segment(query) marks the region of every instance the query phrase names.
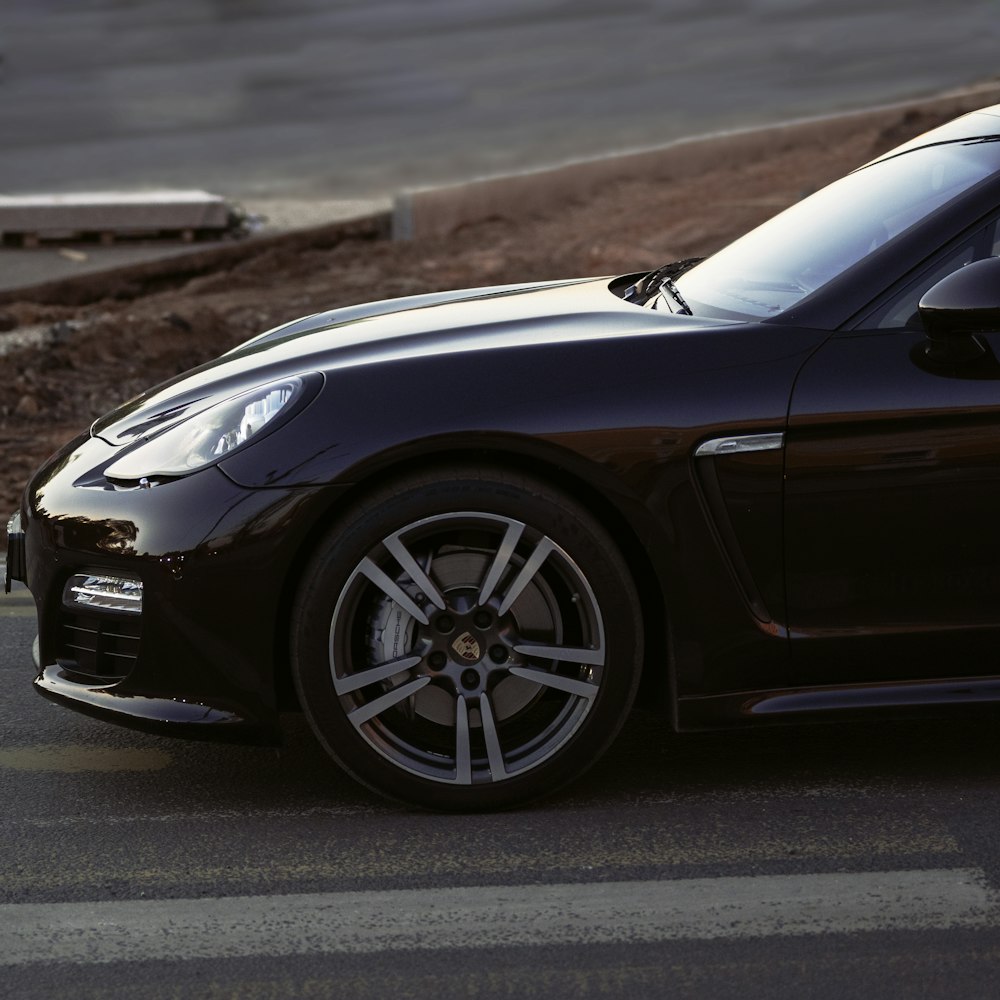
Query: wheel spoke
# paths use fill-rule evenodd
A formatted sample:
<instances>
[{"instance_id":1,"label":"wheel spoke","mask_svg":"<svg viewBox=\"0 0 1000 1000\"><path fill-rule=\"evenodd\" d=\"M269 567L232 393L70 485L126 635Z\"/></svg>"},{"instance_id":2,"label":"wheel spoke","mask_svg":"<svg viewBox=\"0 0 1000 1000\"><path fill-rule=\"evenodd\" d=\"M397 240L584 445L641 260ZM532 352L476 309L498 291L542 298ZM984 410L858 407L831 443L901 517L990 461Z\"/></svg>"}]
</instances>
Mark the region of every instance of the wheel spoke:
<instances>
[{"instance_id":1,"label":"wheel spoke","mask_svg":"<svg viewBox=\"0 0 1000 1000\"><path fill-rule=\"evenodd\" d=\"M456 700L456 784L472 784L472 762L470 730L468 712L468 705L465 697L459 696Z\"/></svg>"},{"instance_id":2,"label":"wheel spoke","mask_svg":"<svg viewBox=\"0 0 1000 1000\"><path fill-rule=\"evenodd\" d=\"M370 558L366 557L359 565L358 570L387 596L403 609L423 624L428 624L430 620L427 616L402 588L374 563Z\"/></svg>"},{"instance_id":3,"label":"wheel spoke","mask_svg":"<svg viewBox=\"0 0 1000 1000\"><path fill-rule=\"evenodd\" d=\"M547 537L543 537L539 542L529 558L524 564L505 594L497 613L504 616L530 582L548 556L555 548L554 543Z\"/></svg>"},{"instance_id":4,"label":"wheel spoke","mask_svg":"<svg viewBox=\"0 0 1000 1000\"><path fill-rule=\"evenodd\" d=\"M384 545L411 579L427 596L440 611L445 609L445 601L438 588L402 542L397 533L383 540Z\"/></svg>"},{"instance_id":5,"label":"wheel spoke","mask_svg":"<svg viewBox=\"0 0 1000 1000\"><path fill-rule=\"evenodd\" d=\"M496 553L492 564L481 586L477 605L482 606L489 600L508 565L526 525L520 522L513 521L509 523L503 539Z\"/></svg>"},{"instance_id":6,"label":"wheel spoke","mask_svg":"<svg viewBox=\"0 0 1000 1000\"><path fill-rule=\"evenodd\" d=\"M562 676L531 668L514 666L510 668L509 673L536 683L591 700L595 697L599 690L599 685L595 683Z\"/></svg>"},{"instance_id":7,"label":"wheel spoke","mask_svg":"<svg viewBox=\"0 0 1000 1000\"><path fill-rule=\"evenodd\" d=\"M356 673L340 677L334 676L334 687L338 695L346 695L370 684L386 680L402 672L413 668L421 662L421 656L408 656L381 664Z\"/></svg>"},{"instance_id":8,"label":"wheel spoke","mask_svg":"<svg viewBox=\"0 0 1000 1000\"><path fill-rule=\"evenodd\" d=\"M525 656L543 658L563 662L582 663L592 665L603 665L605 661L604 649L575 648L536 644L518 643L512 647L515 652Z\"/></svg>"},{"instance_id":9,"label":"wheel spoke","mask_svg":"<svg viewBox=\"0 0 1000 1000\"><path fill-rule=\"evenodd\" d=\"M406 683L359 707L350 712L348 717L355 727L359 727L382 712L407 699L428 684L432 678L423 676Z\"/></svg>"},{"instance_id":10,"label":"wheel spoke","mask_svg":"<svg viewBox=\"0 0 1000 1000\"><path fill-rule=\"evenodd\" d=\"M507 774L492 706L488 696L484 693L480 698L479 705L491 776L493 781L501 780Z\"/></svg>"}]
</instances>

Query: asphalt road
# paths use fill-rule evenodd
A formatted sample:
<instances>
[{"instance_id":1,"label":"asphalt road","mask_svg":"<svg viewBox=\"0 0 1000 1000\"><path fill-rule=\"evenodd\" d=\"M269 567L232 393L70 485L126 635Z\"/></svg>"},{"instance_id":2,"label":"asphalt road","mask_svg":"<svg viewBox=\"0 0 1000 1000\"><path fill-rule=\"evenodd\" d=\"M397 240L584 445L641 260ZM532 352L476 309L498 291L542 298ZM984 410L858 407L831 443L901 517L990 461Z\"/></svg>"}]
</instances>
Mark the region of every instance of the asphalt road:
<instances>
[{"instance_id":1,"label":"asphalt road","mask_svg":"<svg viewBox=\"0 0 1000 1000\"><path fill-rule=\"evenodd\" d=\"M40 699L30 688L31 601L21 590L0 600L0 996L14 998L341 997L488 997L673 996L684 998L996 997L1000 954L1000 762L995 719L676 736L651 713L637 713L607 758L567 794L531 809L488 816L438 816L399 809L372 797L332 769L298 717L287 717L287 746L276 751L170 741L103 725Z\"/></svg>"},{"instance_id":2,"label":"asphalt road","mask_svg":"<svg viewBox=\"0 0 1000 1000\"><path fill-rule=\"evenodd\" d=\"M540 165L726 128L860 107L967 84L996 74L1000 23L999 0L838 0L506 0L499 4L476 0L142 0L5 0L0 11L0 136L0 193L161 185L208 187L230 197L343 198L382 196L402 188Z\"/></svg>"}]
</instances>

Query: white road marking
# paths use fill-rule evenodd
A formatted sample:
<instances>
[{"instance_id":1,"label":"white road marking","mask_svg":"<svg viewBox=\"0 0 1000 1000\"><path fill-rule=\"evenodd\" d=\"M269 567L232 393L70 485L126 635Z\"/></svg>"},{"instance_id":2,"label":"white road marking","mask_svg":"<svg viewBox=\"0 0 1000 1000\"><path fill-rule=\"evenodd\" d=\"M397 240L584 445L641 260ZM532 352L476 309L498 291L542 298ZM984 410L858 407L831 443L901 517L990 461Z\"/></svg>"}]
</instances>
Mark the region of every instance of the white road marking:
<instances>
[{"instance_id":1,"label":"white road marking","mask_svg":"<svg viewBox=\"0 0 1000 1000\"><path fill-rule=\"evenodd\" d=\"M26 598L3 595L2 579L0 579L0 618L33 618L37 616L36 606L30 596ZM2 569L0 569L0 577L2 577Z\"/></svg>"},{"instance_id":2,"label":"white road marking","mask_svg":"<svg viewBox=\"0 0 1000 1000\"><path fill-rule=\"evenodd\" d=\"M0 750L0 770L66 773L89 772L151 771L164 769L171 764L172 758L166 752L156 749L90 747L79 745L64 746L37 745Z\"/></svg>"},{"instance_id":3,"label":"white road marking","mask_svg":"<svg viewBox=\"0 0 1000 1000\"><path fill-rule=\"evenodd\" d=\"M715 939L873 931L995 926L998 916L995 899L978 869L709 878L682 880L404 890L197 899L0 905L0 965L17 966L40 962L92 963L307 954L366 953L400 949L458 949L478 947L652 942L686 938Z\"/></svg>"},{"instance_id":4,"label":"white road marking","mask_svg":"<svg viewBox=\"0 0 1000 1000\"><path fill-rule=\"evenodd\" d=\"M345 817L390 814L394 808L387 802L385 806L362 804L338 807L316 807L293 809L268 809L254 808L250 811L237 809L194 809L189 812L130 814L114 815L87 815L40 817L19 817L13 820L0 820L0 833L29 829L72 828L83 826L105 827L119 825L142 824L171 824L185 822L207 824L253 820L287 820L314 817Z\"/></svg>"}]
</instances>

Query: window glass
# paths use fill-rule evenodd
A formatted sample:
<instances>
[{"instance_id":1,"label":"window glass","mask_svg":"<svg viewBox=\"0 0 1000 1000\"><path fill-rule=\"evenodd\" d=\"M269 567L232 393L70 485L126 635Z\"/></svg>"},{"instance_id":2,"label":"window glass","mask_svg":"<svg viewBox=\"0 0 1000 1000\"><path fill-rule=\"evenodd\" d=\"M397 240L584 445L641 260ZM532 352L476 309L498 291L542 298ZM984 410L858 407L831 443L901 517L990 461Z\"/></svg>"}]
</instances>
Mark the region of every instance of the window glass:
<instances>
[{"instance_id":1,"label":"window glass","mask_svg":"<svg viewBox=\"0 0 1000 1000\"><path fill-rule=\"evenodd\" d=\"M922 329L918 311L918 303L923 294L941 279L964 265L986 257L996 255L1000 249L997 223L993 222L975 234L911 282L887 303L877 309L863 324L864 328L890 329L905 328Z\"/></svg>"},{"instance_id":2,"label":"window glass","mask_svg":"<svg viewBox=\"0 0 1000 1000\"><path fill-rule=\"evenodd\" d=\"M796 204L679 277L676 284L695 314L744 319L765 318L779 314L918 222L1000 169L1000 142L951 144L921 148L858 170Z\"/></svg>"}]
</instances>

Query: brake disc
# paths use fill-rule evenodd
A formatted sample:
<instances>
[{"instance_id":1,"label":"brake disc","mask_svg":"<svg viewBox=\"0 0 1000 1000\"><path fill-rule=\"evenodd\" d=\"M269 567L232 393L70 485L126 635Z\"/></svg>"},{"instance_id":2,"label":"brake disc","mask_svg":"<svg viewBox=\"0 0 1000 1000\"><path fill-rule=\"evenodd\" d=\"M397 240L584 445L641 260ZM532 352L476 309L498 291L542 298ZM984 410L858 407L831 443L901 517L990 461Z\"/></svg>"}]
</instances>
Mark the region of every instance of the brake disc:
<instances>
[{"instance_id":1,"label":"brake disc","mask_svg":"<svg viewBox=\"0 0 1000 1000\"><path fill-rule=\"evenodd\" d=\"M374 607L368 623L368 650L372 666L401 658L417 649L420 643L419 622L388 596L384 596ZM441 552L433 559L433 575L447 602L465 594L476 595L493 559L493 552L456 549ZM519 635L544 635L558 645L563 637L553 595L537 573L510 609ZM508 719L528 705L540 691L541 685L510 674L489 691L494 715L499 722ZM406 708L408 713L445 726L455 726L455 694L440 686L430 683L409 699ZM394 580L400 587L416 598L413 581L403 572ZM385 682L386 691L407 682L414 675L404 672ZM470 723L481 725L478 710L470 712ZM519 561L511 560L515 572L519 567Z\"/></svg>"}]
</instances>

